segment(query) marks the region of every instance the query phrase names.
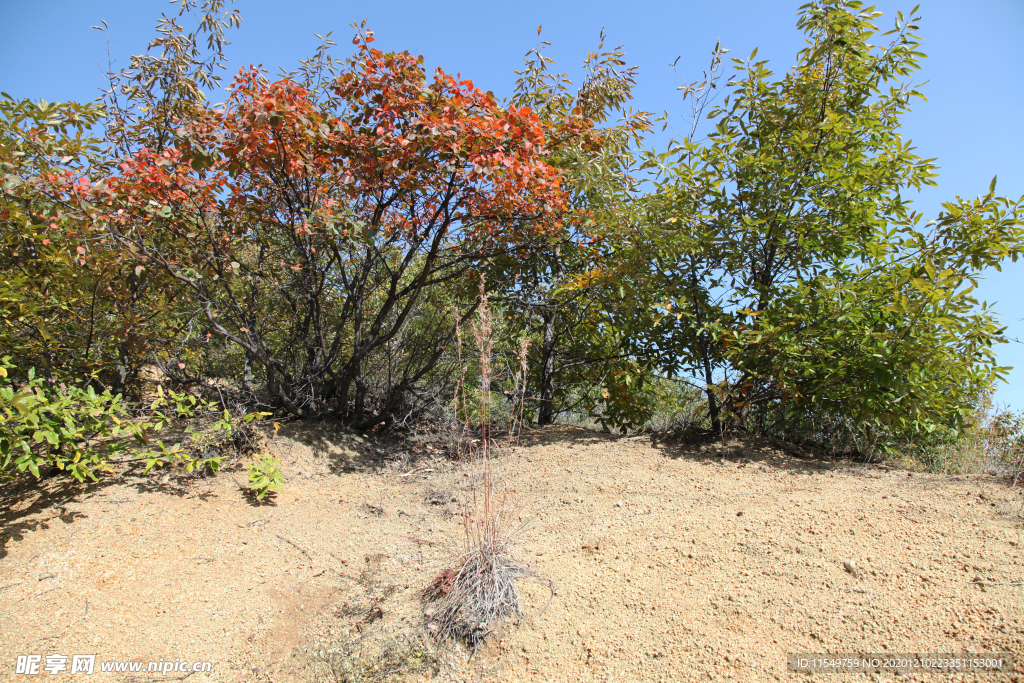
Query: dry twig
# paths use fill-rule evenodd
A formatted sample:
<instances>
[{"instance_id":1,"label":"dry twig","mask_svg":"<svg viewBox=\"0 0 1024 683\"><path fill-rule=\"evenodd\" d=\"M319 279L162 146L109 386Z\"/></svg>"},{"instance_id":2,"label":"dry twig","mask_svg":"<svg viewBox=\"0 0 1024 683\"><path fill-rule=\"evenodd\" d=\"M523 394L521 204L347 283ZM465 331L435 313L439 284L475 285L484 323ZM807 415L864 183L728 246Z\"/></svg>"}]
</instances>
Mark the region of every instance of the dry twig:
<instances>
[{"instance_id":1,"label":"dry twig","mask_svg":"<svg viewBox=\"0 0 1024 683\"><path fill-rule=\"evenodd\" d=\"M294 542L280 535L277 535L277 538L291 545L297 549L309 559L312 560L311 555L304 549L298 545Z\"/></svg>"}]
</instances>

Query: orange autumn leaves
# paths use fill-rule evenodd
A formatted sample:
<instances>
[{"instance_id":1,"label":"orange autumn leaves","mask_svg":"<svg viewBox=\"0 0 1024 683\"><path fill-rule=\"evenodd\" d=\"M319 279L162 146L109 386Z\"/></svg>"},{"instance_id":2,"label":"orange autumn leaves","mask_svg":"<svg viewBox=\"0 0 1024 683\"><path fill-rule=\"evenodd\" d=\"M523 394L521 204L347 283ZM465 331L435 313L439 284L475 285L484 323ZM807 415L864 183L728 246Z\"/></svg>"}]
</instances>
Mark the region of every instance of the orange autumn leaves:
<instances>
[{"instance_id":1,"label":"orange autumn leaves","mask_svg":"<svg viewBox=\"0 0 1024 683\"><path fill-rule=\"evenodd\" d=\"M226 110L190 125L182 142L183 160L203 169L204 178L227 177L227 208L245 210L250 218L316 231L316 225L332 221L366 224L388 236L397 231L409 239L457 225L462 235L482 244L522 239L521 232L539 229L536 219L561 206L563 199L559 172L545 162L545 132L541 121L530 109L501 108L489 94L438 69L428 83L421 61L407 53L384 53L371 47L372 35L360 40L357 54L327 91L313 92L290 78L268 83L255 68L237 74Z\"/></svg>"},{"instance_id":2,"label":"orange autumn leaves","mask_svg":"<svg viewBox=\"0 0 1024 683\"><path fill-rule=\"evenodd\" d=\"M154 231L206 245L204 262L231 263L233 243L243 243L256 224L302 236L332 229L335 236L370 234L407 243L452 236L467 249L483 251L521 242L550 227L565 201L560 172L546 161L545 125L529 108L501 107L491 95L438 69L428 81L421 59L406 53L385 53L372 47L372 33L357 35L358 50L327 88L310 87L290 77L270 82L255 67L241 70L231 85L229 98L223 108L194 108L188 120L173 122L174 135L165 150L140 149L119 164L115 175L87 184L71 177L53 178L52 188L67 200L90 205L92 216L139 246L138 257L147 261L145 244Z\"/></svg>"}]
</instances>

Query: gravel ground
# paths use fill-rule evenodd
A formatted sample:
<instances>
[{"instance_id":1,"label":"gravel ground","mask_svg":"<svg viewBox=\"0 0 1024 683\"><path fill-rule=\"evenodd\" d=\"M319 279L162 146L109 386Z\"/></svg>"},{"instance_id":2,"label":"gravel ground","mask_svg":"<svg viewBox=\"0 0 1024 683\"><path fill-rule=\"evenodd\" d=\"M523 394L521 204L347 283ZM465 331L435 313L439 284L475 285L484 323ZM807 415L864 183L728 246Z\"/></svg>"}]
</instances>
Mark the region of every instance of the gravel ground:
<instances>
[{"instance_id":1,"label":"gravel ground","mask_svg":"<svg viewBox=\"0 0 1024 683\"><path fill-rule=\"evenodd\" d=\"M908 674L902 680L1024 680L1024 567L1021 493L995 477L948 477L809 459L781 445L746 438L725 449L605 435L567 427L550 427L527 434L522 446L494 461L495 480L523 510L518 556L539 579L520 582L524 613L517 623L506 622L472 658L458 648L440 651L437 679L526 681L837 680L834 675L788 673L787 653L1009 653L1020 662L1001 674ZM290 425L268 444L281 459L288 486L271 504L258 505L243 492L244 471L187 481L123 475L85 486L53 479L0 492L0 680L36 680L13 672L18 654L68 655L97 654L95 675L41 674L46 680L141 680L99 670L103 661L210 661L213 672L191 674L188 683L245 681L302 682L338 680L341 671L380 664L380 647L398 669L433 660L434 654L416 638L423 632L422 589L452 562L462 543L462 510L477 472L439 456L430 443L403 446L416 460L396 456L396 449L319 425ZM893 680L892 674L850 674L843 680Z\"/></svg>"}]
</instances>

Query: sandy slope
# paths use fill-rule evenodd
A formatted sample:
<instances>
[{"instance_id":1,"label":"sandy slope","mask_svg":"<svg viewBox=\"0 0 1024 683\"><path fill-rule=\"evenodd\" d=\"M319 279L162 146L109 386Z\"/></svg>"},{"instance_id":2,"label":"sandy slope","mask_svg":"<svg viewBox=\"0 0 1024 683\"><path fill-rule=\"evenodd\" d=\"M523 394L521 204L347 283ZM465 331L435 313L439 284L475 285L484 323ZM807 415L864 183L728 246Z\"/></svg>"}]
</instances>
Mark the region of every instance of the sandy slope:
<instances>
[{"instance_id":1,"label":"sandy slope","mask_svg":"<svg viewBox=\"0 0 1024 683\"><path fill-rule=\"evenodd\" d=\"M554 599L547 581L523 582L524 614L518 626L507 624L471 662L450 654L443 680L573 681L838 679L830 675L805 676L786 672L786 653L921 652L1010 652L1023 662L1004 675L966 676L967 680L1024 680L1024 561L1021 495L993 477L951 478L800 459L749 440L723 461L714 446L657 444L648 437L622 438L557 426L536 432L497 464L501 480L526 507L520 557L556 588ZM241 472L185 483L123 476L85 487L52 481L4 492L0 552L0 680L37 680L13 674L16 654L98 654L98 660L210 660L215 671L191 675L187 681L329 681L325 659L336 661L357 636L369 644L422 627L420 591L444 566L460 539L459 508L444 497L465 497L473 474L438 457L426 445L411 468L389 460L382 447L323 425L287 427L271 444L286 464L287 490L271 505L255 505L240 490ZM92 677L41 674L47 680L129 680L126 675L96 673ZM914 674L911 680L949 680L957 677Z\"/></svg>"}]
</instances>

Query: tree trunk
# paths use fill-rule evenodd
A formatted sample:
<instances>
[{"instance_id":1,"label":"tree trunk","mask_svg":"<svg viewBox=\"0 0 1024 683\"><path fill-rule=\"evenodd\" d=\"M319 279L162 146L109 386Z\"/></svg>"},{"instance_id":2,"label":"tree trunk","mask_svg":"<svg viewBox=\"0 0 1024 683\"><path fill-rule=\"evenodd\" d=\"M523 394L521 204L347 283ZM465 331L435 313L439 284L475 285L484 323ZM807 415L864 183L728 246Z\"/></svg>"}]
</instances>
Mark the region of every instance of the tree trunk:
<instances>
[{"instance_id":1,"label":"tree trunk","mask_svg":"<svg viewBox=\"0 0 1024 683\"><path fill-rule=\"evenodd\" d=\"M339 382L338 391L338 399L335 411L335 417L347 423L348 421L348 406L351 384L351 375L347 370Z\"/></svg>"},{"instance_id":2,"label":"tree trunk","mask_svg":"<svg viewBox=\"0 0 1024 683\"><path fill-rule=\"evenodd\" d=\"M713 389L713 375L706 348L706 341L702 346L706 388L706 392L712 429L717 434L721 434L722 430L720 415L720 410Z\"/></svg>"},{"instance_id":3,"label":"tree trunk","mask_svg":"<svg viewBox=\"0 0 1024 683\"><path fill-rule=\"evenodd\" d=\"M548 300L547 306L542 314L544 323L541 376L541 389L538 426L553 424L554 420L554 408L553 404L557 371L556 362L557 327L559 319L559 302L553 298ZM565 268L561 258L561 244L554 247L552 270L556 280L560 282L565 276Z\"/></svg>"},{"instance_id":4,"label":"tree trunk","mask_svg":"<svg viewBox=\"0 0 1024 683\"><path fill-rule=\"evenodd\" d=\"M268 364L264 366L267 373L267 388L270 393L278 399L284 409L296 417L305 418L307 414L300 408L299 408L288 394L286 388L282 386L281 382L278 377L278 374L273 365Z\"/></svg>"},{"instance_id":5,"label":"tree trunk","mask_svg":"<svg viewBox=\"0 0 1024 683\"><path fill-rule=\"evenodd\" d=\"M248 392L252 391L253 367L254 358L253 354L247 351L245 359L242 384L243 384L243 389Z\"/></svg>"},{"instance_id":6,"label":"tree trunk","mask_svg":"<svg viewBox=\"0 0 1024 683\"><path fill-rule=\"evenodd\" d=\"M365 415L365 400L367 388L365 381L360 371L355 378L356 394L355 392L353 414L351 419L353 424L358 423L362 423Z\"/></svg>"},{"instance_id":7,"label":"tree trunk","mask_svg":"<svg viewBox=\"0 0 1024 683\"><path fill-rule=\"evenodd\" d=\"M542 354L540 392L540 403L538 415L538 426L552 424L554 420L553 401L554 395L556 366L555 361L556 327L558 316L557 308L550 308L543 314L544 326L542 349Z\"/></svg>"},{"instance_id":8,"label":"tree trunk","mask_svg":"<svg viewBox=\"0 0 1024 683\"><path fill-rule=\"evenodd\" d=\"M717 434L722 434L722 429L720 414L720 409L713 388L713 372L710 357L710 347L706 331L702 330L699 334L700 345L708 405L712 429ZM697 294L699 290L699 283L696 271L696 259L690 256L691 294L694 302L696 323L698 327L704 325L704 317L701 310L700 300Z\"/></svg>"},{"instance_id":9,"label":"tree trunk","mask_svg":"<svg viewBox=\"0 0 1024 683\"><path fill-rule=\"evenodd\" d=\"M119 346L117 363L111 386L111 393L115 395L120 394L124 396L129 382L130 371L128 366L130 361L129 356L128 341L123 341Z\"/></svg>"}]
</instances>

